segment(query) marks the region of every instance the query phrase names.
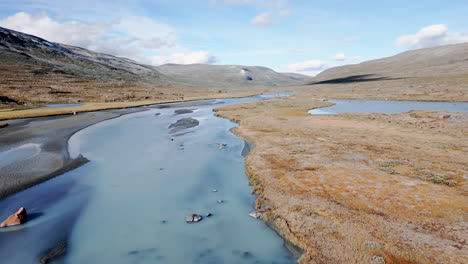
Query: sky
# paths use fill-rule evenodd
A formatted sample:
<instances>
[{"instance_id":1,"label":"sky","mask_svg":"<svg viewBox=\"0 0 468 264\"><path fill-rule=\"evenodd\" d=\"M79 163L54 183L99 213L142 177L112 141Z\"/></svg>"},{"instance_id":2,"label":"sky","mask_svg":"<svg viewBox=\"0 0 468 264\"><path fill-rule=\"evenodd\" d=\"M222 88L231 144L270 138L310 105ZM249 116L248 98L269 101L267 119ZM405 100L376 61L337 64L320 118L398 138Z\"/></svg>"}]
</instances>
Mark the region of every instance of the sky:
<instances>
[{"instance_id":1,"label":"sky","mask_svg":"<svg viewBox=\"0 0 468 264\"><path fill-rule=\"evenodd\" d=\"M50 41L77 46L96 51L129 58L145 64L158 65L169 63L189 64L200 63L231 65L265 66L280 72L293 72L312 75L331 67L390 56L412 49L457 43L468 42L468 0L445 0L413 0L373 1L333 0L321 1L307 0L105 0L0 0L0 26L38 36Z\"/></svg>"}]
</instances>

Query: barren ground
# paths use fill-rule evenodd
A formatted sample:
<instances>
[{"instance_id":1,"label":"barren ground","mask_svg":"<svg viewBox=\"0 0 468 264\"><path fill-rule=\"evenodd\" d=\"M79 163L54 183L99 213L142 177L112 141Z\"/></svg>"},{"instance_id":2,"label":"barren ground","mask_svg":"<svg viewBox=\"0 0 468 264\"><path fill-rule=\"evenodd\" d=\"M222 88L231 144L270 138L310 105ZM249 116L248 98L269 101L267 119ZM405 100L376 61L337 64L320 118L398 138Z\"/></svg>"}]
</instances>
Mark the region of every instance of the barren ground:
<instances>
[{"instance_id":1,"label":"barren ground","mask_svg":"<svg viewBox=\"0 0 468 264\"><path fill-rule=\"evenodd\" d=\"M305 111L330 103L312 99L316 96L325 97L326 93L314 91L287 99L228 106L217 109L219 115L241 123L235 132L256 144L256 148L246 157L246 167L258 198L257 207L269 210L263 216L265 221L273 221L284 237L305 251L300 263L467 263L466 240L468 236L466 166L468 114L441 112L418 111L392 115L372 114L310 115ZM409 99L399 94L390 94L392 99ZM459 98L449 94L440 96L441 100ZM340 98L345 98L354 94L348 90ZM428 96L410 98L428 100ZM361 93L354 96L370 99ZM449 113L450 118L442 118Z\"/></svg>"}]
</instances>

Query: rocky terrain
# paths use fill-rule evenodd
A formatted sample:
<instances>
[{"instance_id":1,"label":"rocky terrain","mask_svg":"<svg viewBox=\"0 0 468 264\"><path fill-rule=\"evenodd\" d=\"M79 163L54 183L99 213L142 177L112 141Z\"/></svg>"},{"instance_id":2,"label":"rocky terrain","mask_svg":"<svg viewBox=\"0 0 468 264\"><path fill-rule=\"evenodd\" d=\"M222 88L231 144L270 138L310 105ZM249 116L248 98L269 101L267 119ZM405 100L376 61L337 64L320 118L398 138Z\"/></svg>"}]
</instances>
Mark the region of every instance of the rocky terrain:
<instances>
[{"instance_id":1,"label":"rocky terrain","mask_svg":"<svg viewBox=\"0 0 468 264\"><path fill-rule=\"evenodd\" d=\"M207 65L166 65L158 67L141 64L126 58L117 57L63 44L50 42L44 39L4 28L0 28L0 95L14 101L6 103L1 102L0 108L25 107L46 102L122 102L146 100L168 100L183 99L184 97L205 95L214 91L226 94L235 91L249 91L253 93L252 88L275 87L279 85L287 85L302 82L304 78L277 73L270 69L262 67ZM11 102L22 102L17 104Z\"/></svg>"}]
</instances>

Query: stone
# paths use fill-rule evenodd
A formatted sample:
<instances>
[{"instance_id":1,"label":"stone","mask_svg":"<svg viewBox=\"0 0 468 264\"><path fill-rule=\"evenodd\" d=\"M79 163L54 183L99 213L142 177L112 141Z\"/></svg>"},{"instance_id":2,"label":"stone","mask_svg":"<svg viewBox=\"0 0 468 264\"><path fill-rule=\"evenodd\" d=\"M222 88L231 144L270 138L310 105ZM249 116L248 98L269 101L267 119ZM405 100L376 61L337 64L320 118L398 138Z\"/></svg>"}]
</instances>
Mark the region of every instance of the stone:
<instances>
[{"instance_id":1,"label":"stone","mask_svg":"<svg viewBox=\"0 0 468 264\"><path fill-rule=\"evenodd\" d=\"M8 227L11 226L20 225L26 222L27 220L27 213L25 208L21 207L18 211L7 218L4 222L0 224L0 228Z\"/></svg>"},{"instance_id":2,"label":"stone","mask_svg":"<svg viewBox=\"0 0 468 264\"><path fill-rule=\"evenodd\" d=\"M212 215L211 213L208 213L204 216L209 217L213 216Z\"/></svg>"},{"instance_id":3,"label":"stone","mask_svg":"<svg viewBox=\"0 0 468 264\"><path fill-rule=\"evenodd\" d=\"M257 219L261 217L262 215L262 213L257 211L252 211L254 212L249 213L249 217L250 216Z\"/></svg>"},{"instance_id":4,"label":"stone","mask_svg":"<svg viewBox=\"0 0 468 264\"><path fill-rule=\"evenodd\" d=\"M221 200L217 200L218 203L223 203L225 201Z\"/></svg>"},{"instance_id":5,"label":"stone","mask_svg":"<svg viewBox=\"0 0 468 264\"><path fill-rule=\"evenodd\" d=\"M218 190L214 189L213 188L212 192L218 192Z\"/></svg>"},{"instance_id":6,"label":"stone","mask_svg":"<svg viewBox=\"0 0 468 264\"><path fill-rule=\"evenodd\" d=\"M198 222L202 220L203 219L202 216L201 216L197 214L192 214L192 215L186 218L186 222L189 223Z\"/></svg>"}]
</instances>

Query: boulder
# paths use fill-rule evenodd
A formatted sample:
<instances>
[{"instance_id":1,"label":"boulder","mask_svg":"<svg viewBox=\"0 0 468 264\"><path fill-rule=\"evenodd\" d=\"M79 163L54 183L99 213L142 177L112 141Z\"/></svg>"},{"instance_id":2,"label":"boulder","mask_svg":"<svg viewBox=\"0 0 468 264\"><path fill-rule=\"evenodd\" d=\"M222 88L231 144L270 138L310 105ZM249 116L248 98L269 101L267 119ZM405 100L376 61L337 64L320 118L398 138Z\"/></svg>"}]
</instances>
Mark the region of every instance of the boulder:
<instances>
[{"instance_id":1,"label":"boulder","mask_svg":"<svg viewBox=\"0 0 468 264\"><path fill-rule=\"evenodd\" d=\"M198 222L202 220L202 216L201 216L197 214L192 214L192 215L186 218L186 222L189 223Z\"/></svg>"},{"instance_id":2,"label":"boulder","mask_svg":"<svg viewBox=\"0 0 468 264\"><path fill-rule=\"evenodd\" d=\"M249 216L250 216L257 219L261 217L262 215L262 213L258 211L254 211L250 213L249 212Z\"/></svg>"},{"instance_id":3,"label":"boulder","mask_svg":"<svg viewBox=\"0 0 468 264\"><path fill-rule=\"evenodd\" d=\"M27 213L25 208L21 207L18 211L7 218L4 222L0 224L0 228L4 228L5 227L19 225L25 223L27 220Z\"/></svg>"}]
</instances>

